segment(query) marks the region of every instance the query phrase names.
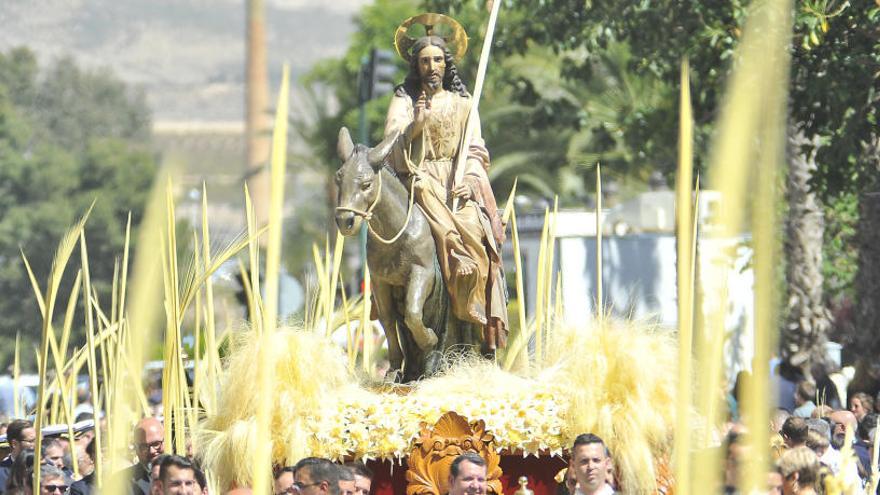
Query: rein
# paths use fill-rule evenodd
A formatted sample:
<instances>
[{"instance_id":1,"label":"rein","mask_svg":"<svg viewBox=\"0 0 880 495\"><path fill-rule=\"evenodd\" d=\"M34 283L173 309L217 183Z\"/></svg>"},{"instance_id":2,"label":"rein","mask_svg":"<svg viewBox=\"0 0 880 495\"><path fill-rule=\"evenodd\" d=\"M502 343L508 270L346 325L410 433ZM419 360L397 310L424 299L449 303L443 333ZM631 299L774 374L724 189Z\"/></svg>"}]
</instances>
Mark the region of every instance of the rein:
<instances>
[{"instance_id":1,"label":"rein","mask_svg":"<svg viewBox=\"0 0 880 495\"><path fill-rule=\"evenodd\" d=\"M408 204L406 220L397 234L390 239L384 239L369 225L373 215L373 211L381 199L382 187L382 170L378 170L378 182L376 198L374 200L365 211L349 207L336 207L336 211L348 211L363 218L367 225L368 229L375 237L379 241L384 244L391 244L398 240L406 229L411 218L414 200L414 185L417 177L412 177L410 187Z\"/></svg>"}]
</instances>

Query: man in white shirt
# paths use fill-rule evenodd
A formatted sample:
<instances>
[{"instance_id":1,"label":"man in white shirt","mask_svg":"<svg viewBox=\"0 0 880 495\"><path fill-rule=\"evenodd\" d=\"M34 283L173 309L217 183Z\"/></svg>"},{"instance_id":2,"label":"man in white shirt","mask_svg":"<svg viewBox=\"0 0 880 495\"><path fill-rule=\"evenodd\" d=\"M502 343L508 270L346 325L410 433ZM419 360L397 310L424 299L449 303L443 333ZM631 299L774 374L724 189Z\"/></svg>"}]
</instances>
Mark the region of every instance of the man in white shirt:
<instances>
[{"instance_id":1,"label":"man in white shirt","mask_svg":"<svg viewBox=\"0 0 880 495\"><path fill-rule=\"evenodd\" d=\"M578 492L587 495L609 495L615 493L613 489L606 481L606 473L611 460L606 446L601 438L591 433L579 435L575 440L571 450L570 469L574 471L578 482Z\"/></svg>"}]
</instances>

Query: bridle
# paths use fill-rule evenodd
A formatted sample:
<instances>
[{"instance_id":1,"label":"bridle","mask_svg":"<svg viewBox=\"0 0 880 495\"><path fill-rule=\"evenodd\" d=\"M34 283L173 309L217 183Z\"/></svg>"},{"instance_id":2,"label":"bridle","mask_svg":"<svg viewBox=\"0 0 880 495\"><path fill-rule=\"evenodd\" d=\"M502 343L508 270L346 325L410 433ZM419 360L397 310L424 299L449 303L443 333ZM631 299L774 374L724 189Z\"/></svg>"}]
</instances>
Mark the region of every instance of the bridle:
<instances>
[{"instance_id":1,"label":"bridle","mask_svg":"<svg viewBox=\"0 0 880 495\"><path fill-rule=\"evenodd\" d=\"M376 174L378 177L377 193L375 198L366 210L362 210L350 207L343 207L339 206L335 208L336 212L344 211L352 213L363 218L367 225L368 229L375 237L379 241L384 244L391 244L397 241L401 236L405 230L411 218L414 200L414 187L417 177L413 176L411 180L406 220L398 233L390 239L384 239L369 225L373 215L373 211L381 199L382 187L382 170L380 169Z\"/></svg>"}]
</instances>

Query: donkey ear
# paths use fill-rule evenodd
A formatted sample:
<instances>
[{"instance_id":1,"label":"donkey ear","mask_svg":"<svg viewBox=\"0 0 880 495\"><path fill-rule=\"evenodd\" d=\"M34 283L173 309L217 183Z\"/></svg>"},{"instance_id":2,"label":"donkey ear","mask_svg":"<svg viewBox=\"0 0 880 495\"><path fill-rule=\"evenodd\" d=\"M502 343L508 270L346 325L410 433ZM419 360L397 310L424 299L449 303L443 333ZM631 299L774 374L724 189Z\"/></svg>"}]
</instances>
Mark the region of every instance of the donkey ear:
<instances>
[{"instance_id":1,"label":"donkey ear","mask_svg":"<svg viewBox=\"0 0 880 495\"><path fill-rule=\"evenodd\" d=\"M369 163L374 167L381 166L386 158L393 148L401 132L397 131L389 135L380 143L369 151L368 158Z\"/></svg>"},{"instance_id":2,"label":"donkey ear","mask_svg":"<svg viewBox=\"0 0 880 495\"><path fill-rule=\"evenodd\" d=\"M350 157L354 149L354 145L347 127L342 127L339 132L337 147L337 152L340 158L344 163Z\"/></svg>"}]
</instances>

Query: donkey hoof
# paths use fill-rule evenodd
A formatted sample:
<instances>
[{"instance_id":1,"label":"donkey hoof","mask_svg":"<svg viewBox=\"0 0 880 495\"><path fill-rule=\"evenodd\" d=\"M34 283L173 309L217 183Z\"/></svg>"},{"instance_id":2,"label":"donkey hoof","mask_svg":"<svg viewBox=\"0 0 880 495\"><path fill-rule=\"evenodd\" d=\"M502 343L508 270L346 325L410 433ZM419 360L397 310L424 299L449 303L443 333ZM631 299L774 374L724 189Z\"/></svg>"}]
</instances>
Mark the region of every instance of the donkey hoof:
<instances>
[{"instance_id":1,"label":"donkey hoof","mask_svg":"<svg viewBox=\"0 0 880 495\"><path fill-rule=\"evenodd\" d=\"M443 356L441 352L435 350L428 353L427 357L425 361L425 376L430 376L436 374L440 369L442 362Z\"/></svg>"}]
</instances>

